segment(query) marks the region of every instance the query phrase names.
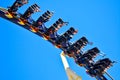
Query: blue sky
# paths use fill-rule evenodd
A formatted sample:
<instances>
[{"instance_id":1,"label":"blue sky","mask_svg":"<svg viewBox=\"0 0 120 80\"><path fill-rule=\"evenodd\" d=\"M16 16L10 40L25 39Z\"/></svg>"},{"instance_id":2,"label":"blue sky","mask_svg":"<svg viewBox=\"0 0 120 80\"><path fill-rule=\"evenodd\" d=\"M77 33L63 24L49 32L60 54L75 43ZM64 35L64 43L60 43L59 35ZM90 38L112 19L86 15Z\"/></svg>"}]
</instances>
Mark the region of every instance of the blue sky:
<instances>
[{"instance_id":1,"label":"blue sky","mask_svg":"<svg viewBox=\"0 0 120 80\"><path fill-rule=\"evenodd\" d=\"M83 36L86 36L88 40L93 42L94 43L92 46L88 45L84 50L87 50L96 46L103 52L112 60L118 61L118 63L116 64L107 71L113 76L115 80L120 80L119 76L120 70L119 71L120 62L119 64L120 59L119 55L120 45L120 35L119 37L120 31L120 1L118 0L65 0L58 0L60 1L52 0L29 0L29 4L28 4L18 10L23 14L27 7L35 3L39 4L42 12L34 14L32 17L36 20L39 16L47 10L49 10L54 11L54 15L49 22L46 23L47 27L48 27L53 23L59 18L61 18L65 21L69 21L69 25L62 28L57 32L62 33L72 26L76 28L79 32L74 37L71 41L72 42L73 42ZM1 18L0 19L0 80L67 80L67 79L63 66L61 59L59 55L61 51L61 50L57 49L51 44L40 37L12 23ZM68 58L69 63L72 69L84 79L82 80L95 80L95 79L86 74L85 69L75 64L73 59L72 58ZM6 7L12 5L15 0L0 0L0 7ZM98 60L102 57L98 57L94 60Z\"/></svg>"}]
</instances>

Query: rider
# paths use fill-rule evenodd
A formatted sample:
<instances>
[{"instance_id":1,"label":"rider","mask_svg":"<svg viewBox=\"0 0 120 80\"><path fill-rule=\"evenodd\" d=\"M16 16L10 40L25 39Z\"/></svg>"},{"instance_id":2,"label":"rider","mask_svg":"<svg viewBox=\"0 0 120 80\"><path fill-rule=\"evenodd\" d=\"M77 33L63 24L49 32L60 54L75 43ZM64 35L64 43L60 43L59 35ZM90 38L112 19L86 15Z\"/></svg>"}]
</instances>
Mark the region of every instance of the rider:
<instances>
[{"instance_id":1,"label":"rider","mask_svg":"<svg viewBox=\"0 0 120 80\"><path fill-rule=\"evenodd\" d=\"M15 15L18 9L19 8L25 4L29 3L28 2L28 0L16 0L12 6L10 8L9 6L8 12L9 12Z\"/></svg>"},{"instance_id":2,"label":"rider","mask_svg":"<svg viewBox=\"0 0 120 80\"><path fill-rule=\"evenodd\" d=\"M48 37L49 35L49 38L55 41L57 40L59 36L57 32L51 28L51 31L50 29L47 35Z\"/></svg>"},{"instance_id":3,"label":"rider","mask_svg":"<svg viewBox=\"0 0 120 80\"><path fill-rule=\"evenodd\" d=\"M43 15L39 17L37 21L33 24L35 29L43 33L47 31L47 29L44 23L47 23L45 22L49 21L50 17L51 18L53 14L54 13L47 10L44 14L41 14Z\"/></svg>"},{"instance_id":4,"label":"rider","mask_svg":"<svg viewBox=\"0 0 120 80\"><path fill-rule=\"evenodd\" d=\"M21 19L23 19L27 21L28 22L32 23L32 20L31 15L36 12L37 12L41 11L39 9L40 7L36 4L34 4L30 6L21 17Z\"/></svg>"}]
</instances>

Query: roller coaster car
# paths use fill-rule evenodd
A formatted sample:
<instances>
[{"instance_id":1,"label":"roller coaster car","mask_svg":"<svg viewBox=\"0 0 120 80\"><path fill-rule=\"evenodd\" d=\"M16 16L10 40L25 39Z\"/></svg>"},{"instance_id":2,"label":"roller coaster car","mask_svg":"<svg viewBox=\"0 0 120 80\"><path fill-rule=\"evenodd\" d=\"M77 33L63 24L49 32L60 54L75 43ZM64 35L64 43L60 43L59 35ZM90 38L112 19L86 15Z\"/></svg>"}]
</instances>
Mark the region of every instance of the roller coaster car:
<instances>
[{"instance_id":1,"label":"roller coaster car","mask_svg":"<svg viewBox=\"0 0 120 80\"><path fill-rule=\"evenodd\" d=\"M108 68L113 65L111 64L113 63L109 58L105 58L105 59L100 60L95 63L95 66L99 65L103 65L104 67Z\"/></svg>"},{"instance_id":2,"label":"roller coaster car","mask_svg":"<svg viewBox=\"0 0 120 80\"><path fill-rule=\"evenodd\" d=\"M53 13L54 12L51 12L47 10L47 11L40 16L36 21L35 20L32 27L31 25L31 30L32 32L36 32L40 31L42 35L44 32L46 32L47 29L45 25L43 24L46 23L48 21L50 21L48 20L52 17ZM42 36L46 37L48 36L44 35Z\"/></svg>"},{"instance_id":3,"label":"roller coaster car","mask_svg":"<svg viewBox=\"0 0 120 80\"><path fill-rule=\"evenodd\" d=\"M69 47L66 51L66 54L70 57L76 58L77 56L82 54L82 53L77 47L73 46L74 47L69 46ZM70 48L70 52L68 49Z\"/></svg>"},{"instance_id":4,"label":"roller coaster car","mask_svg":"<svg viewBox=\"0 0 120 80\"><path fill-rule=\"evenodd\" d=\"M93 60L97 55L100 51L99 50L96 46L95 48L93 48L89 50L79 57L75 59L75 61L78 65L83 66L85 66L91 63L92 61L93 63Z\"/></svg>"},{"instance_id":5,"label":"roller coaster car","mask_svg":"<svg viewBox=\"0 0 120 80\"><path fill-rule=\"evenodd\" d=\"M100 76L104 74L109 67L110 69L111 64L112 66L112 61L108 58L106 58L98 61L88 70L87 71L88 74L94 77L96 76Z\"/></svg>"},{"instance_id":6,"label":"roller coaster car","mask_svg":"<svg viewBox=\"0 0 120 80\"><path fill-rule=\"evenodd\" d=\"M100 50L96 47L93 48L84 53L82 57L88 56L92 57L89 59L93 60L93 58L95 58L98 54L99 52L100 54Z\"/></svg>"},{"instance_id":7,"label":"roller coaster car","mask_svg":"<svg viewBox=\"0 0 120 80\"><path fill-rule=\"evenodd\" d=\"M45 23L48 21L49 21L49 19L53 16L53 12L52 12L48 10L40 16L36 22L36 23L40 22Z\"/></svg>"},{"instance_id":8,"label":"roller coaster car","mask_svg":"<svg viewBox=\"0 0 120 80\"><path fill-rule=\"evenodd\" d=\"M56 40L56 37L53 37L56 35L52 36L50 35L56 34L59 29L64 25L64 21L60 18L58 20L49 27L45 33L45 36L47 39L51 38L55 40Z\"/></svg>"},{"instance_id":9,"label":"roller coaster car","mask_svg":"<svg viewBox=\"0 0 120 80\"><path fill-rule=\"evenodd\" d=\"M76 53L77 54L80 54L81 53L81 49L85 46L87 45L88 41L85 37L83 37L81 38L74 43L68 48L66 52L69 57L74 57Z\"/></svg>"},{"instance_id":10,"label":"roller coaster car","mask_svg":"<svg viewBox=\"0 0 120 80\"><path fill-rule=\"evenodd\" d=\"M80 66L84 66L90 63L91 60L89 59L92 58L87 56L85 57L81 57L77 59L75 59L75 62Z\"/></svg>"},{"instance_id":11,"label":"roller coaster car","mask_svg":"<svg viewBox=\"0 0 120 80\"><path fill-rule=\"evenodd\" d=\"M77 33L77 29L76 31L72 26L70 29L69 27L69 31L68 29L65 33L58 37L58 38L55 42L55 43L58 47L60 44L62 49L63 48L65 48L65 46L62 46L62 44L68 44L69 45L70 38L71 40L74 34L75 35ZM66 47L66 48L67 48L68 47Z\"/></svg>"},{"instance_id":12,"label":"roller coaster car","mask_svg":"<svg viewBox=\"0 0 120 80\"><path fill-rule=\"evenodd\" d=\"M29 3L28 2L28 0L16 0L12 6L10 7L8 7L8 12L5 13L5 16L9 18L12 18L17 15L17 12L18 8L19 8L25 4Z\"/></svg>"},{"instance_id":13,"label":"roller coaster car","mask_svg":"<svg viewBox=\"0 0 120 80\"><path fill-rule=\"evenodd\" d=\"M40 10L39 9L40 7L36 4L31 5L28 9L27 9L23 15L21 15L21 16L18 23L20 23L21 25L25 25L27 22L32 23L31 20L32 22L31 15L35 13L35 12L39 12ZM21 23L22 23L23 24L21 24Z\"/></svg>"}]
</instances>

